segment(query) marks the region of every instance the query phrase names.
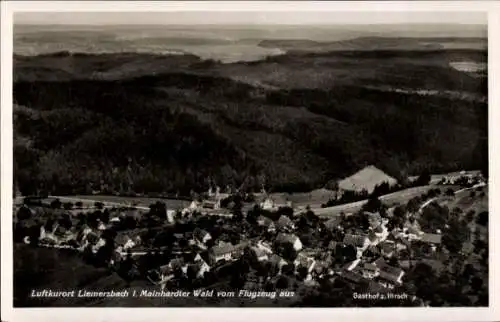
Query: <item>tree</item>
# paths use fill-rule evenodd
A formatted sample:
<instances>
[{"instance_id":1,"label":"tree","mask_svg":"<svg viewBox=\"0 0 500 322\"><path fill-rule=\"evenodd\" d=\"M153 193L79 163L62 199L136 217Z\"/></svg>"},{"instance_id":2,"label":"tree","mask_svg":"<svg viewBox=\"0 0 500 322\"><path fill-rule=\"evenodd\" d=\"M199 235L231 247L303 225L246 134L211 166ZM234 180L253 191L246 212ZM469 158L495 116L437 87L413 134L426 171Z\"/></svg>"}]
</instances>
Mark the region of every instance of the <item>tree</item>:
<instances>
[{"instance_id":1,"label":"tree","mask_svg":"<svg viewBox=\"0 0 500 322\"><path fill-rule=\"evenodd\" d=\"M477 218L476 221L477 224L482 226L487 227L488 223L488 217L489 215L487 211L484 211L480 213Z\"/></svg>"},{"instance_id":2,"label":"tree","mask_svg":"<svg viewBox=\"0 0 500 322\"><path fill-rule=\"evenodd\" d=\"M104 203L100 202L98 202L98 201L94 203L94 207L99 210L102 210L104 207Z\"/></svg>"},{"instance_id":3,"label":"tree","mask_svg":"<svg viewBox=\"0 0 500 322\"><path fill-rule=\"evenodd\" d=\"M56 209L60 209L62 205L62 202L58 199L56 199L52 201L50 205L52 207L50 208Z\"/></svg>"},{"instance_id":4,"label":"tree","mask_svg":"<svg viewBox=\"0 0 500 322\"><path fill-rule=\"evenodd\" d=\"M65 203L63 204L63 208L66 210L71 210L73 208L73 204L70 202Z\"/></svg>"},{"instance_id":5,"label":"tree","mask_svg":"<svg viewBox=\"0 0 500 322\"><path fill-rule=\"evenodd\" d=\"M23 206L19 208L16 215L18 220L26 220L31 218L32 214L31 210L27 207L25 206Z\"/></svg>"},{"instance_id":6,"label":"tree","mask_svg":"<svg viewBox=\"0 0 500 322\"><path fill-rule=\"evenodd\" d=\"M422 173L415 182L415 185L420 186L424 186L429 184L431 180L431 176L429 171L427 170L426 170L422 172Z\"/></svg>"}]
</instances>

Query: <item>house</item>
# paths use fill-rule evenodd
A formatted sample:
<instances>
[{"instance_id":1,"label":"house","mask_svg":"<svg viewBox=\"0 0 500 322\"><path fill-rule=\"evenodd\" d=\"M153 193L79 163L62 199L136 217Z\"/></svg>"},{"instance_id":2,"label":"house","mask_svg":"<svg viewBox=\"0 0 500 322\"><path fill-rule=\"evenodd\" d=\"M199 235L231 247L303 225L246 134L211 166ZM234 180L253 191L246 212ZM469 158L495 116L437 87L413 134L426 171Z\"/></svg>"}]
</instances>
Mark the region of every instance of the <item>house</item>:
<instances>
[{"instance_id":1,"label":"house","mask_svg":"<svg viewBox=\"0 0 500 322\"><path fill-rule=\"evenodd\" d=\"M198 261L196 262L188 265L187 268L187 272L189 272L193 274L196 278L203 278L205 274L205 273L210 271L210 267L206 262L202 261Z\"/></svg>"},{"instance_id":2,"label":"house","mask_svg":"<svg viewBox=\"0 0 500 322\"><path fill-rule=\"evenodd\" d=\"M200 244L205 244L210 240L212 239L211 235L205 230L199 228L195 228L195 229L193 232L193 237L196 242Z\"/></svg>"},{"instance_id":3,"label":"house","mask_svg":"<svg viewBox=\"0 0 500 322\"><path fill-rule=\"evenodd\" d=\"M364 281L364 280L363 276L358 273L350 271L342 271L340 275L342 278L351 283L358 284Z\"/></svg>"},{"instance_id":4,"label":"house","mask_svg":"<svg viewBox=\"0 0 500 322\"><path fill-rule=\"evenodd\" d=\"M369 247L371 243L368 237L368 236L359 235L347 234L344 236L343 243L346 245L350 245L356 247L357 253L357 257L360 258L365 250Z\"/></svg>"},{"instance_id":5,"label":"house","mask_svg":"<svg viewBox=\"0 0 500 322\"><path fill-rule=\"evenodd\" d=\"M317 261L312 272L316 277L321 278L326 274L333 274L333 271L329 269L329 264L325 262L321 261Z\"/></svg>"},{"instance_id":6,"label":"house","mask_svg":"<svg viewBox=\"0 0 500 322\"><path fill-rule=\"evenodd\" d=\"M251 247L251 249L252 253L256 259L256 260L260 262L265 261L269 259L268 253L262 249L256 246Z\"/></svg>"},{"instance_id":7,"label":"house","mask_svg":"<svg viewBox=\"0 0 500 322\"><path fill-rule=\"evenodd\" d=\"M210 249L209 256L211 262L216 263L222 260L226 260L227 261L239 258L243 254L243 250L247 243L241 243L237 245L233 245L230 243L222 243L215 246Z\"/></svg>"},{"instance_id":8,"label":"house","mask_svg":"<svg viewBox=\"0 0 500 322\"><path fill-rule=\"evenodd\" d=\"M174 278L174 269L169 265L171 264L167 264L159 267L157 270L159 277L159 278L161 282L165 282L170 280Z\"/></svg>"},{"instance_id":9,"label":"house","mask_svg":"<svg viewBox=\"0 0 500 322\"><path fill-rule=\"evenodd\" d=\"M211 198L210 199L204 200L202 203L202 208L204 209L217 210L221 208L220 198Z\"/></svg>"},{"instance_id":10,"label":"house","mask_svg":"<svg viewBox=\"0 0 500 322\"><path fill-rule=\"evenodd\" d=\"M421 234L421 229L419 224L414 218L407 220L404 224L403 228L407 230L404 231L408 234L412 234L417 236Z\"/></svg>"},{"instance_id":11,"label":"house","mask_svg":"<svg viewBox=\"0 0 500 322\"><path fill-rule=\"evenodd\" d=\"M282 215L277 221L275 226L276 226L277 229L281 231L288 231L293 230L295 229L295 225L291 219L289 217Z\"/></svg>"},{"instance_id":12,"label":"house","mask_svg":"<svg viewBox=\"0 0 500 322\"><path fill-rule=\"evenodd\" d=\"M381 250L381 255L387 257L392 257L394 253L396 248L396 244L394 242L386 241L379 245Z\"/></svg>"},{"instance_id":13,"label":"house","mask_svg":"<svg viewBox=\"0 0 500 322\"><path fill-rule=\"evenodd\" d=\"M297 271L300 267L305 268L307 272L307 276L306 280L310 280L310 274L312 273L316 263L315 259L306 255L300 252L294 262L294 265Z\"/></svg>"},{"instance_id":14,"label":"house","mask_svg":"<svg viewBox=\"0 0 500 322\"><path fill-rule=\"evenodd\" d=\"M93 253L97 253L98 250L106 244L106 242L103 238L99 238L99 239L95 245L93 245L91 249Z\"/></svg>"},{"instance_id":15,"label":"house","mask_svg":"<svg viewBox=\"0 0 500 322\"><path fill-rule=\"evenodd\" d=\"M256 247L264 251L267 255L273 254L272 247L267 243L260 240L259 240L256 245Z\"/></svg>"},{"instance_id":16,"label":"house","mask_svg":"<svg viewBox=\"0 0 500 322\"><path fill-rule=\"evenodd\" d=\"M106 225L102 222L99 222L97 229L101 231L103 231L107 229Z\"/></svg>"},{"instance_id":17,"label":"house","mask_svg":"<svg viewBox=\"0 0 500 322\"><path fill-rule=\"evenodd\" d=\"M275 195L271 197L267 195L266 196L263 201L260 202L260 207L264 210L272 211L281 208L289 207L293 208L293 206L292 202L287 200L281 195Z\"/></svg>"},{"instance_id":18,"label":"house","mask_svg":"<svg viewBox=\"0 0 500 322\"><path fill-rule=\"evenodd\" d=\"M364 263L363 267L361 269L363 277L367 278L368 279L372 279L377 276L379 275L380 270L375 264L371 263Z\"/></svg>"},{"instance_id":19,"label":"house","mask_svg":"<svg viewBox=\"0 0 500 322\"><path fill-rule=\"evenodd\" d=\"M405 272L400 268L393 267L388 265L386 265L381 268L379 272L378 277L383 282L394 285L401 285L402 283L402 277L404 276Z\"/></svg>"},{"instance_id":20,"label":"house","mask_svg":"<svg viewBox=\"0 0 500 322\"><path fill-rule=\"evenodd\" d=\"M382 224L382 218L380 214L378 213L365 212L364 214L368 217L368 220L370 228L374 229L378 227Z\"/></svg>"},{"instance_id":21,"label":"house","mask_svg":"<svg viewBox=\"0 0 500 322\"><path fill-rule=\"evenodd\" d=\"M303 247L303 245L299 238L295 235L291 234L279 233L275 240L275 244L280 245L291 244L296 251L300 251Z\"/></svg>"},{"instance_id":22,"label":"house","mask_svg":"<svg viewBox=\"0 0 500 322\"><path fill-rule=\"evenodd\" d=\"M425 233L421 235L420 241L425 242L423 243L437 244L441 244L442 239L442 235L440 234Z\"/></svg>"}]
</instances>

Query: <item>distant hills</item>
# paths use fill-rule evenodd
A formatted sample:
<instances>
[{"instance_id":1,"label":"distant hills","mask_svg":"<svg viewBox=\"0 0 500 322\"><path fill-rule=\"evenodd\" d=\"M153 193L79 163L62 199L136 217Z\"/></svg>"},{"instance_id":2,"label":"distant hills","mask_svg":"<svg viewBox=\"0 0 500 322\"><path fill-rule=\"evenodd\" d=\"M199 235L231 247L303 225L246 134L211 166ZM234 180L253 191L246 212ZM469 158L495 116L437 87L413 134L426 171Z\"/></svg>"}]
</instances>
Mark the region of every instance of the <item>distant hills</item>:
<instances>
[{"instance_id":1,"label":"distant hills","mask_svg":"<svg viewBox=\"0 0 500 322\"><path fill-rule=\"evenodd\" d=\"M268 39L260 41L259 46L270 48L278 48L288 51L293 51L322 52L348 50L365 50L369 51L378 50L420 50L459 49L470 49L485 50L487 47L487 39L471 37L467 38L442 37L436 38L398 37L399 38L377 37L360 37L352 39L339 41L316 41L305 39Z\"/></svg>"},{"instance_id":2,"label":"distant hills","mask_svg":"<svg viewBox=\"0 0 500 322\"><path fill-rule=\"evenodd\" d=\"M224 64L214 61L204 61L193 55L162 55L123 53L101 55L60 53L37 56L14 56L14 102L19 108L15 109L15 178L26 191L37 186L60 194L81 193L99 189L110 192L180 192L187 195L191 189L205 190L210 176L220 184L257 189L265 182L273 191L305 191L320 187L331 180L345 177L371 163L395 178L427 169L435 173L487 166L487 104L477 100L467 100L444 94L448 91L464 92L483 97L487 96L487 78L475 77L451 67L449 63L459 61L487 62L486 50L440 49L424 51L391 49L366 51L350 50L327 52L292 52L258 61ZM433 95L419 95L412 91L393 90L434 90Z\"/></svg>"}]
</instances>

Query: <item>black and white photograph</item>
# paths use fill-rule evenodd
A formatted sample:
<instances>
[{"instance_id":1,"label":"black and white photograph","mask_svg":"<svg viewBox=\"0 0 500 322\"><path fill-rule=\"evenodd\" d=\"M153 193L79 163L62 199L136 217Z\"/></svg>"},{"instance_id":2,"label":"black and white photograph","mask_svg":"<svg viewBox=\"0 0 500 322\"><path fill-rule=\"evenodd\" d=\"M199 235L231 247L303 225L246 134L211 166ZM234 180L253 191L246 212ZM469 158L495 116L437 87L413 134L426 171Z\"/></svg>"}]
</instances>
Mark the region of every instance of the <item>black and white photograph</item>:
<instances>
[{"instance_id":1,"label":"black and white photograph","mask_svg":"<svg viewBox=\"0 0 500 322\"><path fill-rule=\"evenodd\" d=\"M201 10L139 11L34 11L12 13L12 172L11 209L1 210L12 230L12 303L14 308L152 307L177 308L237 307L250 308L486 308L492 305L489 236L490 208L488 134L488 12L328 11L316 6L317 11L205 11Z\"/></svg>"}]
</instances>

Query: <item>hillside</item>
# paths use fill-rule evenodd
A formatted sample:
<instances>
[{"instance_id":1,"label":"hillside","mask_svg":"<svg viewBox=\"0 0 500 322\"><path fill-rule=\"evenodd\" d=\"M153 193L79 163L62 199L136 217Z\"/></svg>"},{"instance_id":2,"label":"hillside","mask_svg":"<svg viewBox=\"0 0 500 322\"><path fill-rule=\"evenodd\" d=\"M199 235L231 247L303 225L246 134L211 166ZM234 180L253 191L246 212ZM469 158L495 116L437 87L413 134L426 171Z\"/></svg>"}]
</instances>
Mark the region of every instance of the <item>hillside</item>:
<instances>
[{"instance_id":1,"label":"hillside","mask_svg":"<svg viewBox=\"0 0 500 322\"><path fill-rule=\"evenodd\" d=\"M449 61L466 58L485 60L485 51L391 51L319 53L293 53L250 63L221 64L213 61L202 61L195 56L131 54L113 54L99 55L63 53L31 57L15 56L14 76L16 180L25 192L37 187L61 194L89 192L96 189L106 192L180 192L187 195L191 189L205 189L208 177L213 176L220 185L244 186L257 189L265 182L276 191L306 191L323 185L328 181L345 177L371 163L396 178L404 174L417 174L425 168L437 172L476 168L486 164L487 105L478 101L440 95L421 95L391 91L386 88L405 88L468 92L485 97L487 79L473 77L449 67Z\"/></svg>"}]
</instances>

